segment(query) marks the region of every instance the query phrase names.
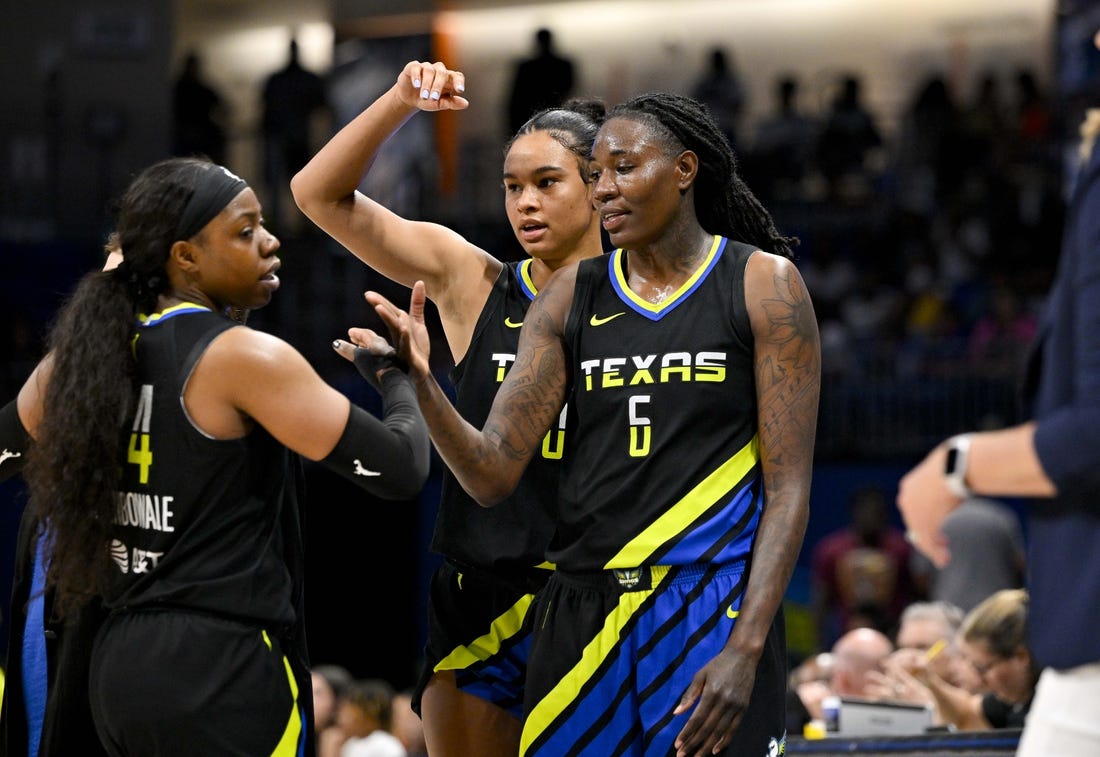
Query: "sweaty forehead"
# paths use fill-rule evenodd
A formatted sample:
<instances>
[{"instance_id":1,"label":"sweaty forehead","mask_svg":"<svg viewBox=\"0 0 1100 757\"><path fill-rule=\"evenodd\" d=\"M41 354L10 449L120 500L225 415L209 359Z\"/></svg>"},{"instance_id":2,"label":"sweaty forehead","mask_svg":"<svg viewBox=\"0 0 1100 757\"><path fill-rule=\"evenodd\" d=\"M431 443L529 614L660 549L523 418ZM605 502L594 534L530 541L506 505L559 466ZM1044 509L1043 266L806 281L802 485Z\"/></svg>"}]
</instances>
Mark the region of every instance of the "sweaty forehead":
<instances>
[{"instance_id":1,"label":"sweaty forehead","mask_svg":"<svg viewBox=\"0 0 1100 757\"><path fill-rule=\"evenodd\" d=\"M666 152L674 147L671 135L652 119L627 115L611 117L602 126L598 134L593 150L593 154L635 154L653 150Z\"/></svg>"}]
</instances>

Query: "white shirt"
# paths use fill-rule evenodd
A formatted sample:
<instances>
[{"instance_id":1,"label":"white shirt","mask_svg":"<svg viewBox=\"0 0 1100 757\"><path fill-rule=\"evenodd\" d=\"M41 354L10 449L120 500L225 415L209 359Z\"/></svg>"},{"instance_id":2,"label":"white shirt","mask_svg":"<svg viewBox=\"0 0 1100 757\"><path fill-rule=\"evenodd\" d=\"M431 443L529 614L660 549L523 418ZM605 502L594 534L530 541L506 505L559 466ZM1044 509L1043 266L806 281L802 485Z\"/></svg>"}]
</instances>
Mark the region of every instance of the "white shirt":
<instances>
[{"instance_id":1,"label":"white shirt","mask_svg":"<svg viewBox=\"0 0 1100 757\"><path fill-rule=\"evenodd\" d=\"M365 738L357 739L349 739L343 746L340 753L340 757L407 757L406 750L400 741L390 733L380 730L376 730Z\"/></svg>"}]
</instances>

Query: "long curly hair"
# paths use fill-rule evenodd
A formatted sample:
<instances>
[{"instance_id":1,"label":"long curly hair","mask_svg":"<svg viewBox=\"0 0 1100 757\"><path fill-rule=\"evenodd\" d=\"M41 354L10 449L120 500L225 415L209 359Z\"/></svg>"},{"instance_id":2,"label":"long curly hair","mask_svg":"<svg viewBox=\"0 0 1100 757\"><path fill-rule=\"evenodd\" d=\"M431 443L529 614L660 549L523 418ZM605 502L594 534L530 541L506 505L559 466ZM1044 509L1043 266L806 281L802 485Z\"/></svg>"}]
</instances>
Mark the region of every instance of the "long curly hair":
<instances>
[{"instance_id":1,"label":"long curly hair","mask_svg":"<svg viewBox=\"0 0 1100 757\"><path fill-rule=\"evenodd\" d=\"M691 98L671 93L647 93L635 97L612 108L606 118L625 117L646 123L665 135L670 147L692 150L699 156L699 170L695 185L694 199L696 215L701 226L709 233L715 233L753 245L764 251L791 258L798 239L780 234L771 216L738 174L735 154L724 134L703 104Z\"/></svg>"},{"instance_id":2,"label":"long curly hair","mask_svg":"<svg viewBox=\"0 0 1100 757\"><path fill-rule=\"evenodd\" d=\"M134 365L130 346L137 312L153 312L159 295L170 286L165 267L180 217L208 161L178 157L151 165L134 179L119 202L117 230L112 239L123 251L124 263L118 269L91 273L83 277L58 313L47 337L49 375L43 398L43 415L23 473L29 488L29 504L40 523L47 524L50 542L47 586L55 589L54 610L59 617L104 590L110 572L108 542L116 508L116 494L121 478L120 446L123 426L135 410Z\"/></svg>"}]
</instances>

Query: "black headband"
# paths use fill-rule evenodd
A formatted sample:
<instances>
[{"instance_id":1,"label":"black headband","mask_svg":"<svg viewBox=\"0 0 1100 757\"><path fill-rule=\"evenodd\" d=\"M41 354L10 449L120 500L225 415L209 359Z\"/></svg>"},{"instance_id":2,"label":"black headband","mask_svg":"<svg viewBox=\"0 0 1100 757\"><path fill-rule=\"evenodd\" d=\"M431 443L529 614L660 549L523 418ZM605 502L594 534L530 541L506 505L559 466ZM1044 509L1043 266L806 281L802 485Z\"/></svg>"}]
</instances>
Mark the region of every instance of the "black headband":
<instances>
[{"instance_id":1,"label":"black headband","mask_svg":"<svg viewBox=\"0 0 1100 757\"><path fill-rule=\"evenodd\" d=\"M220 165L212 164L199 166L200 174L196 181L195 189L179 219L176 231L176 238L182 240L190 239L215 217L242 191L248 187L247 183Z\"/></svg>"}]
</instances>

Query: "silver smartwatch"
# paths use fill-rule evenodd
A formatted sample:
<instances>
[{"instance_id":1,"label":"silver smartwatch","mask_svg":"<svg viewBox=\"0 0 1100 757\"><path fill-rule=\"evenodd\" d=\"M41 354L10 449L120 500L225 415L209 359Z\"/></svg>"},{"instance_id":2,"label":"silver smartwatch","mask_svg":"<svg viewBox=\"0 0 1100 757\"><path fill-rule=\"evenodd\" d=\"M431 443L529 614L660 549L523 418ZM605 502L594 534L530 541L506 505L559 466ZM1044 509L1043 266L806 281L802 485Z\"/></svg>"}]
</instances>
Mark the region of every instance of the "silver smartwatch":
<instances>
[{"instance_id":1,"label":"silver smartwatch","mask_svg":"<svg viewBox=\"0 0 1100 757\"><path fill-rule=\"evenodd\" d=\"M947 444L944 472L944 480L947 487L952 493L961 498L965 499L973 496L973 492L966 482L966 475L968 468L969 455L971 444L971 437L968 433L952 437Z\"/></svg>"}]
</instances>

